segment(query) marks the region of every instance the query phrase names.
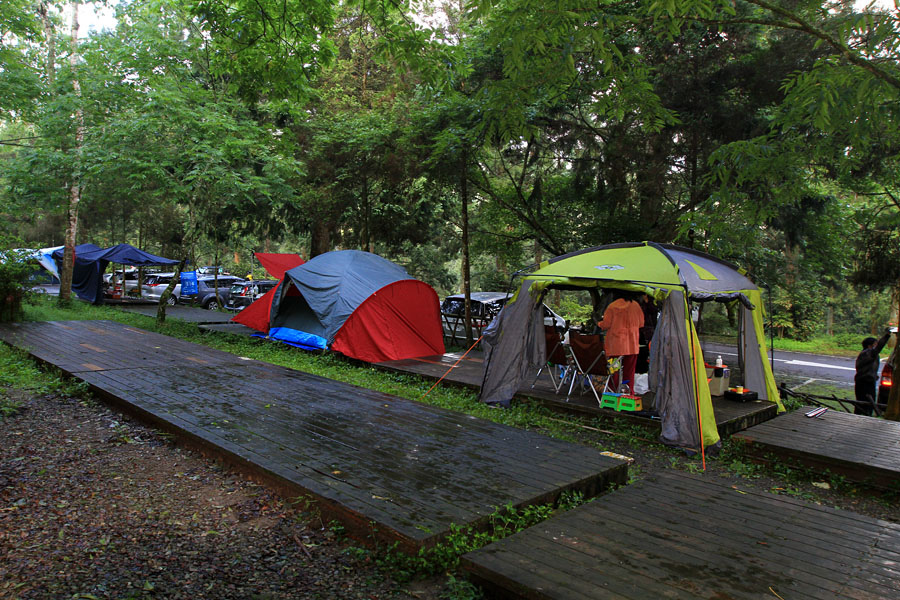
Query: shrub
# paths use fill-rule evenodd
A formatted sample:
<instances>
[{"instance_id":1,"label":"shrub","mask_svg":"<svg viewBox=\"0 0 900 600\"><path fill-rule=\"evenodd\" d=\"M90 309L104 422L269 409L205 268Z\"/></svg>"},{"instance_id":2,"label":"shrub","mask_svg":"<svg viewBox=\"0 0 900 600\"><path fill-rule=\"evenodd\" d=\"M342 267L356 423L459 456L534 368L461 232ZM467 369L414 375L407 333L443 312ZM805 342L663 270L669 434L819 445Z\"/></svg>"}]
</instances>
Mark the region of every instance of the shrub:
<instances>
[{"instance_id":1,"label":"shrub","mask_svg":"<svg viewBox=\"0 0 900 600\"><path fill-rule=\"evenodd\" d=\"M8 237L0 237L0 322L12 321L22 317L22 300L26 291L28 278L33 270L33 266L30 261L32 251L16 248L21 244L19 239Z\"/></svg>"}]
</instances>

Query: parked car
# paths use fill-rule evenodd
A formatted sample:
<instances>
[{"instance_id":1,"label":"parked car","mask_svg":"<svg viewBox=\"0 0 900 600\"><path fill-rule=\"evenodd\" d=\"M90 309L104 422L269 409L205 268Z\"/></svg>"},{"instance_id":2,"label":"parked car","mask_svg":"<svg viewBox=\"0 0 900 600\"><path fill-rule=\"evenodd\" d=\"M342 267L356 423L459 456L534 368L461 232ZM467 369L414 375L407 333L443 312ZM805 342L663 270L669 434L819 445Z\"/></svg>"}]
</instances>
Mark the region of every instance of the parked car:
<instances>
[{"instance_id":1,"label":"parked car","mask_svg":"<svg viewBox=\"0 0 900 600\"><path fill-rule=\"evenodd\" d=\"M223 267L219 266L202 266L197 268L198 275L215 275L217 271L219 276L230 274Z\"/></svg>"},{"instance_id":2,"label":"parked car","mask_svg":"<svg viewBox=\"0 0 900 600\"><path fill-rule=\"evenodd\" d=\"M248 281L237 282L232 285L230 291L230 295L225 305L226 309L237 312L242 310L248 306L254 301L278 285L279 282L275 280L246 280Z\"/></svg>"},{"instance_id":3,"label":"parked car","mask_svg":"<svg viewBox=\"0 0 900 600\"><path fill-rule=\"evenodd\" d=\"M120 269L111 273L104 274L103 279L103 289L105 297L122 297L124 288L124 295L128 296L137 294L138 282L138 270L135 268L127 268L124 273L124 283L123 280L123 273ZM145 281L147 276L145 272Z\"/></svg>"},{"instance_id":4,"label":"parked car","mask_svg":"<svg viewBox=\"0 0 900 600\"><path fill-rule=\"evenodd\" d=\"M225 276L219 276L217 283L215 277L209 276L202 276L198 278L198 294L194 297L193 302L205 309L214 310L218 309L219 305L216 301L216 286L218 286L218 297L223 307L231 296L231 289L235 284L244 282L239 277L227 275Z\"/></svg>"},{"instance_id":5,"label":"parked car","mask_svg":"<svg viewBox=\"0 0 900 600\"><path fill-rule=\"evenodd\" d=\"M162 294L173 278L175 273L158 273L146 276L141 292L142 297L158 302ZM180 284L177 284L168 302L169 305L177 304L180 293Z\"/></svg>"},{"instance_id":6,"label":"parked car","mask_svg":"<svg viewBox=\"0 0 900 600\"><path fill-rule=\"evenodd\" d=\"M470 297L471 303L470 307L473 324L473 334L476 338L480 336L483 330L499 313L511 294L499 292L471 292ZM445 337L449 337L453 340L465 340L465 298L464 294L455 294L445 298L441 305L442 323ZM561 329L565 329L565 320L544 304L544 324L550 326L555 326Z\"/></svg>"},{"instance_id":7,"label":"parked car","mask_svg":"<svg viewBox=\"0 0 900 600\"><path fill-rule=\"evenodd\" d=\"M216 309L218 306L216 302L216 278L211 276L199 276L198 281L198 293L189 297L181 295L181 283L176 284L168 301L169 306L182 302L190 301L206 309ZM160 273L149 278L142 291L142 295L149 300L158 301L173 277L175 273ZM224 305L230 296L231 285L241 281L237 276L219 276L218 281L218 297Z\"/></svg>"}]
</instances>

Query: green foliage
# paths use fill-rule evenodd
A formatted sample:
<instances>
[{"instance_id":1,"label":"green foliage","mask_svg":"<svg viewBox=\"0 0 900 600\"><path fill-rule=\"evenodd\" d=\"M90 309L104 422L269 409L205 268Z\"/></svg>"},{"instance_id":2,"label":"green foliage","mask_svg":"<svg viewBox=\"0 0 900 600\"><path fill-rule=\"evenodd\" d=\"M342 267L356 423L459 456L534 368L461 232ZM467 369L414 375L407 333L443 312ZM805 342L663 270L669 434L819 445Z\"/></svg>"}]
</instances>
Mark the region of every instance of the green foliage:
<instances>
[{"instance_id":1,"label":"green foliage","mask_svg":"<svg viewBox=\"0 0 900 600\"><path fill-rule=\"evenodd\" d=\"M570 323L588 323L592 322L592 305L589 298L585 298L586 294L564 294L561 298L560 304L553 309Z\"/></svg>"},{"instance_id":2,"label":"green foliage","mask_svg":"<svg viewBox=\"0 0 900 600\"><path fill-rule=\"evenodd\" d=\"M5 0L0 6L0 64L4 66L0 70L0 121L6 120L9 116L24 113L30 113L34 107L34 102L40 94L40 71L41 65L34 51L34 45L40 43L42 37L40 20L34 9L34 3L29 0Z\"/></svg>"},{"instance_id":3,"label":"green foliage","mask_svg":"<svg viewBox=\"0 0 900 600\"><path fill-rule=\"evenodd\" d=\"M227 3L205 0L192 0L186 3L206 31L211 34L214 47L212 53L211 72L219 78L228 80L235 93L247 102L256 102L260 97L302 99L310 92L310 85L319 69L331 61L336 51L330 35L335 24L334 2L326 0L293 0L286 2L271 0L238 0Z\"/></svg>"},{"instance_id":4,"label":"green foliage","mask_svg":"<svg viewBox=\"0 0 900 600\"><path fill-rule=\"evenodd\" d=\"M472 583L464 579L457 579L454 575L449 575L445 587L440 596L441 600L480 600L485 597L482 589Z\"/></svg>"}]
</instances>

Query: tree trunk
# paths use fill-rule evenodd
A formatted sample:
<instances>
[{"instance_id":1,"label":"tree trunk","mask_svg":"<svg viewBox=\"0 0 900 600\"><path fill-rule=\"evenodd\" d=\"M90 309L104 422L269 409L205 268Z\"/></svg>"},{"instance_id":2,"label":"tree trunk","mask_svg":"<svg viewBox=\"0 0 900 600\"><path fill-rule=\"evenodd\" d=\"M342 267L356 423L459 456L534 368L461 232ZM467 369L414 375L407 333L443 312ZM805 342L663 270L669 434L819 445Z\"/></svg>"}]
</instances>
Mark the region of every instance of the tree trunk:
<instances>
[{"instance_id":1,"label":"tree trunk","mask_svg":"<svg viewBox=\"0 0 900 600\"><path fill-rule=\"evenodd\" d=\"M183 257L176 267L175 273L168 285L161 295L158 306L156 321L157 325L161 325L165 322L166 316L166 308L168 300L171 296L175 286L180 282L180 275L188 259Z\"/></svg>"},{"instance_id":2,"label":"tree trunk","mask_svg":"<svg viewBox=\"0 0 900 600\"><path fill-rule=\"evenodd\" d=\"M76 123L75 132L74 162L70 184L63 266L60 279L60 286L59 303L68 304L71 300L73 270L74 266L78 219L78 205L80 201L80 155L84 137L84 118L83 111L80 105L81 91L79 80L76 73L73 79L73 87L78 105L75 114ZM70 65L76 71L78 60L78 13L79 3L74 1L71 23L71 42Z\"/></svg>"},{"instance_id":3,"label":"tree trunk","mask_svg":"<svg viewBox=\"0 0 900 600\"><path fill-rule=\"evenodd\" d=\"M473 340L471 314L471 292L470 269L469 240L468 211L468 201L467 178L466 169L467 157L465 152L463 152L462 161L463 165L460 182L461 208L462 238L462 271L464 298L464 307L466 342L466 347L471 347Z\"/></svg>"},{"instance_id":4,"label":"tree trunk","mask_svg":"<svg viewBox=\"0 0 900 600\"><path fill-rule=\"evenodd\" d=\"M55 78L56 45L55 34L51 18L49 12L49 3L45 0L40 3L38 10L42 20L47 47L47 62L45 66L45 72L48 90L52 95Z\"/></svg>"},{"instance_id":5,"label":"tree trunk","mask_svg":"<svg viewBox=\"0 0 900 600\"><path fill-rule=\"evenodd\" d=\"M370 228L371 210L368 189L368 183L367 178L363 175L362 182L362 193L364 212L363 218L364 220L363 228L364 232L362 238L362 245L364 249L369 252L373 250L372 246Z\"/></svg>"},{"instance_id":6,"label":"tree trunk","mask_svg":"<svg viewBox=\"0 0 900 600\"><path fill-rule=\"evenodd\" d=\"M329 223L319 220L315 224L311 233L310 252L310 257L313 258L330 250L331 240L331 227Z\"/></svg>"}]
</instances>

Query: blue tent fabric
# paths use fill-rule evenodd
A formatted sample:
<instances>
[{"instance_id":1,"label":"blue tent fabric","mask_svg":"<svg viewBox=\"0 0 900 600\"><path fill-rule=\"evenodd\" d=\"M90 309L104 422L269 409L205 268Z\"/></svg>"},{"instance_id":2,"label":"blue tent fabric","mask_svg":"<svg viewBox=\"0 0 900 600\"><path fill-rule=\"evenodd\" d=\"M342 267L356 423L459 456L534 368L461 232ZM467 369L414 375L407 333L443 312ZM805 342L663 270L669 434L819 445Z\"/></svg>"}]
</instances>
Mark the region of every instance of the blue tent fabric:
<instances>
[{"instance_id":1,"label":"blue tent fabric","mask_svg":"<svg viewBox=\"0 0 900 600\"><path fill-rule=\"evenodd\" d=\"M121 244L104 249L92 244L83 244L75 246L75 264L73 270L72 289L80 299L99 305L103 301L102 286L102 275L110 262L133 266L174 265L179 264L178 260L164 258L140 250L128 244ZM60 248L53 252L53 258L61 265L63 260L64 248Z\"/></svg>"},{"instance_id":2,"label":"blue tent fabric","mask_svg":"<svg viewBox=\"0 0 900 600\"><path fill-rule=\"evenodd\" d=\"M405 269L386 259L371 253L355 250L341 250L327 253L317 256L305 263L286 272L284 278L296 287L321 325L321 330L315 332L326 339L329 345L333 342L338 331L357 308L375 292L390 284L400 280L412 279ZM273 301L271 326L290 325L290 322L280 323L279 310L282 302L287 302L283 290Z\"/></svg>"}]
</instances>

